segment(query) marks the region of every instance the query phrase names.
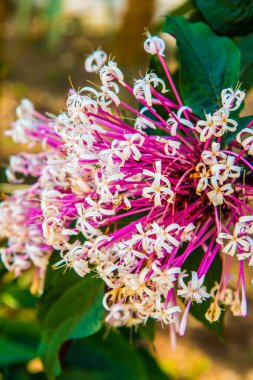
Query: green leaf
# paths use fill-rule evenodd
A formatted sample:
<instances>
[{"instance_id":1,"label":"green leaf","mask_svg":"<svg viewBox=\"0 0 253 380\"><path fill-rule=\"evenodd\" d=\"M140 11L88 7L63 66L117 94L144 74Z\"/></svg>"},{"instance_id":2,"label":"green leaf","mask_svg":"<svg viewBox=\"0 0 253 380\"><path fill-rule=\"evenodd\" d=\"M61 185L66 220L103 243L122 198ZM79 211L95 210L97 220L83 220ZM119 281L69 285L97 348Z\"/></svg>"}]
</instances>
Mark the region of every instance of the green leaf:
<instances>
[{"instance_id":1,"label":"green leaf","mask_svg":"<svg viewBox=\"0 0 253 380\"><path fill-rule=\"evenodd\" d=\"M142 325L138 327L138 332L142 337L146 339L152 343L153 343L155 336L156 329L157 325L157 322L153 319L151 319L149 318L145 326L142 326Z\"/></svg>"},{"instance_id":2,"label":"green leaf","mask_svg":"<svg viewBox=\"0 0 253 380\"><path fill-rule=\"evenodd\" d=\"M153 358L149 355L147 351L143 349L139 349L134 345L129 343L119 331L115 332L111 331L105 339L101 333L88 338L77 341L71 346L65 358L63 365L63 373L56 379L61 380L73 379L102 380L169 380L160 369Z\"/></svg>"},{"instance_id":3,"label":"green leaf","mask_svg":"<svg viewBox=\"0 0 253 380\"><path fill-rule=\"evenodd\" d=\"M15 320L0 319L0 366L7 366L20 363L24 363L33 358L37 355L37 350L40 336L40 332L38 326L33 322L26 322Z\"/></svg>"},{"instance_id":4,"label":"green leaf","mask_svg":"<svg viewBox=\"0 0 253 380\"><path fill-rule=\"evenodd\" d=\"M46 376L42 373L38 373L34 374L28 373L28 372L24 364L22 365L17 365L13 366L5 367L1 369L1 380L47 380Z\"/></svg>"},{"instance_id":5,"label":"green leaf","mask_svg":"<svg viewBox=\"0 0 253 380\"><path fill-rule=\"evenodd\" d=\"M142 348L139 349L139 354L140 354L145 365L148 378L148 380L169 380L169 377L163 372L161 370L158 364L154 358L150 355L146 349Z\"/></svg>"},{"instance_id":6,"label":"green leaf","mask_svg":"<svg viewBox=\"0 0 253 380\"><path fill-rule=\"evenodd\" d=\"M196 4L208 22L210 23L214 30L223 35L232 36L250 34L253 30L253 5L251 0L196 0Z\"/></svg>"},{"instance_id":7,"label":"green leaf","mask_svg":"<svg viewBox=\"0 0 253 380\"><path fill-rule=\"evenodd\" d=\"M242 88L246 90L250 90L253 86L253 64L244 72L243 72L241 76Z\"/></svg>"},{"instance_id":8,"label":"green leaf","mask_svg":"<svg viewBox=\"0 0 253 380\"><path fill-rule=\"evenodd\" d=\"M218 36L206 25L200 22L192 23L181 17L167 17L164 27L164 31L176 36L177 44L179 52L180 68L180 83L185 105L191 107L195 113L202 117L204 112L212 112L221 106L220 101L220 96L222 89L229 87L234 87L238 81L240 69L240 52L234 42L227 38Z\"/></svg>"},{"instance_id":9,"label":"green leaf","mask_svg":"<svg viewBox=\"0 0 253 380\"><path fill-rule=\"evenodd\" d=\"M81 278L74 274L72 270L64 273L60 270L54 271L49 267L47 272L45 288L45 292L40 301L38 315L41 323L42 333L42 340L40 350L47 374L50 376L60 373L60 364L58 358L58 354L61 346L66 340L85 337L93 334L101 328L102 324L104 311L102 303L104 285L102 281L88 276Z\"/></svg>"},{"instance_id":10,"label":"green leaf","mask_svg":"<svg viewBox=\"0 0 253 380\"><path fill-rule=\"evenodd\" d=\"M253 63L253 48L252 50L253 42L253 33L249 35L244 37L239 38L236 42L239 49L240 49L241 55L241 74L243 74Z\"/></svg>"},{"instance_id":11,"label":"green leaf","mask_svg":"<svg viewBox=\"0 0 253 380\"><path fill-rule=\"evenodd\" d=\"M223 334L223 324L224 314L222 311L220 318L217 322L211 323L205 318L205 314L213 300L210 298L200 303L192 303L190 310L190 313L205 326L209 329L217 333L221 338ZM221 275L222 271L222 262L219 253L217 253L206 275L204 284L209 292L216 282L220 282ZM200 246L188 257L184 264L182 269L187 271L188 274L192 271L197 271L200 263L204 255L204 252Z\"/></svg>"},{"instance_id":12,"label":"green leaf","mask_svg":"<svg viewBox=\"0 0 253 380\"><path fill-rule=\"evenodd\" d=\"M170 12L170 15L173 16L179 16L184 15L189 12L193 10L195 6L194 1L192 0L188 0L186 1L178 7Z\"/></svg>"},{"instance_id":13,"label":"green leaf","mask_svg":"<svg viewBox=\"0 0 253 380\"><path fill-rule=\"evenodd\" d=\"M253 48L252 50L253 42L253 33L247 36L243 37L242 37L236 40L236 43L241 53L241 70L240 74L241 76L242 88L247 90L251 88L253 85Z\"/></svg>"}]
</instances>

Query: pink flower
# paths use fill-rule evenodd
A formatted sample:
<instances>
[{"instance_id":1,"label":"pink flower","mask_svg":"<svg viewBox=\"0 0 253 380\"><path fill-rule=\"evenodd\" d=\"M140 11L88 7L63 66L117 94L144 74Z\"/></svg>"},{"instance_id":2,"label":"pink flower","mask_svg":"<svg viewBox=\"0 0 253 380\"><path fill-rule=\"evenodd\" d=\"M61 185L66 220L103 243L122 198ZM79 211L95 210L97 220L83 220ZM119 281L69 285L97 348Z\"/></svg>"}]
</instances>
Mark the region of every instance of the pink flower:
<instances>
[{"instance_id":1,"label":"pink flower","mask_svg":"<svg viewBox=\"0 0 253 380\"><path fill-rule=\"evenodd\" d=\"M253 255L252 230L247 221L252 212L248 201L253 198L253 186L242 176L242 170L253 170L245 150L239 153L240 145L235 142L223 150L220 144L223 134L232 132L238 126L228 115L238 107L244 96L237 90L235 94L231 89L222 92L222 108L214 114L207 114L205 121L199 120L187 105L183 106L163 59L163 45L158 38L149 36L144 48L151 54L157 54L177 100L175 104L156 89L165 92L164 82L153 73L147 73L145 77L137 80L133 88L125 81L122 73L115 62L111 61L100 69L101 92L86 86L77 94L71 89L67 103L67 111L51 121L32 110L20 114L19 126L15 124L11 133L16 141L45 141L50 148L46 163L36 172L39 176L37 185L26 193L40 197L40 206L36 198L36 211L29 207L22 210L22 217L28 216L25 222L26 232L22 240L22 256L26 257L25 247L30 238L31 217L36 216L36 230L43 231L44 237L36 246L43 252L48 252L48 245L60 252L61 259L55 266L67 265L83 276L92 269L103 279L106 285L104 304L108 312L107 322L116 325L126 325L145 324L149 317L158 320L183 334L186 326L187 315L193 302L200 303L211 296L215 299L213 305L225 303L225 294L232 291L228 282L231 259L239 259L237 288L229 304L238 313L238 300L242 294L239 310L243 316L246 312L244 267ZM224 266L218 288L206 289L205 278L217 255L222 255ZM120 86L138 99L144 108L140 111L121 101L118 94ZM190 255L197 255L197 249L201 249L203 253L199 255L199 265L196 271L189 267L187 273L179 274ZM10 233L7 225L3 230L13 251L16 251L15 241L19 235L17 227ZM180 327L178 323L180 309L177 305L177 295L188 301ZM11 221L19 204L14 196L12 215L8 209L9 201L2 206L1 213L7 212ZM156 110L156 105L161 105L168 114L165 120ZM229 246L223 246L223 239L230 240ZM157 136L149 134L149 128L157 132ZM8 249L3 259L8 265ZM20 268L25 269L26 264L21 260ZM213 309L205 314L211 319ZM229 234L236 227L236 235ZM159 137L161 130L164 135Z\"/></svg>"}]
</instances>

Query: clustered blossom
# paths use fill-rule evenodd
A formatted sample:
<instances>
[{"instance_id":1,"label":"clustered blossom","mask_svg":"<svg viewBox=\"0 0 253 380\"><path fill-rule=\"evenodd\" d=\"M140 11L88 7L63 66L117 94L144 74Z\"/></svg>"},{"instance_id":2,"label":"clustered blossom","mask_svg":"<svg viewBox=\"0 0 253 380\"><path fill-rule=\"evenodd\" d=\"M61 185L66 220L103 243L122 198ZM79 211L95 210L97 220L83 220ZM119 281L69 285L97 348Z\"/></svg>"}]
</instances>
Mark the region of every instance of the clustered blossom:
<instances>
[{"instance_id":1,"label":"clustered blossom","mask_svg":"<svg viewBox=\"0 0 253 380\"><path fill-rule=\"evenodd\" d=\"M212 114L205 114L206 120L200 120L189 107L183 105L169 74L164 58L165 43L158 37L149 35L143 46L148 53L157 55L177 100L176 104L169 99L164 81L151 71L131 86L125 81L122 72L113 60L105 61L106 54L99 50L87 59L85 66L88 71L98 71L101 81L101 88L83 87L78 91L70 90L65 112L54 118L45 117L37 113L27 100L16 110L19 118L10 132L15 141L31 144L40 141L47 150L35 159L26 154L13 158L9 171L9 178L15 180L17 173L38 175L37 184L23 192L17 192L1 203L1 215L5 215L1 234L9 239L7 247L2 249L2 258L7 267L15 270L16 274L25 269L28 261L43 269L52 248L56 250L54 267L71 267L80 277L94 271L105 283L106 288L103 303L107 312L106 321L116 326L145 324L150 317L170 327L172 332L184 334L188 313L193 303L201 303L207 299L213 299L205 317L211 322L218 321L223 305L229 305L234 315L246 315L244 267L253 265L253 218L252 211L253 187L248 178L253 168L249 157L252 153L252 134L251 123L224 149L226 135L236 132L238 126L231 113L240 107L245 95L242 90L224 89L221 94L221 108ZM207 289L205 279L218 255L222 256L223 269L219 283ZM128 91L142 104L141 111L121 101L119 96L119 91ZM238 258L239 271L236 289L232 289L230 282L231 261ZM198 256L199 267L195 270L186 263L191 255ZM181 305L177 303L180 298L187 304L180 322ZM156 105L162 106L168 115L165 119L157 111ZM21 223L16 217L17 212L22 214ZM33 246L36 253L31 252Z\"/></svg>"},{"instance_id":2,"label":"clustered blossom","mask_svg":"<svg viewBox=\"0 0 253 380\"><path fill-rule=\"evenodd\" d=\"M16 276L20 275L22 271L32 267L34 268L34 279L31 290L36 293L42 291L43 284L41 281L44 277L48 262L52 249L47 243L42 235L42 228L41 224L42 218L42 213L40 205L40 190L37 185L27 190L21 190L17 191L11 196L6 197L4 201L0 204L0 236L4 237L8 239L8 243L6 247L0 249L2 261L7 269L14 272Z\"/></svg>"}]
</instances>

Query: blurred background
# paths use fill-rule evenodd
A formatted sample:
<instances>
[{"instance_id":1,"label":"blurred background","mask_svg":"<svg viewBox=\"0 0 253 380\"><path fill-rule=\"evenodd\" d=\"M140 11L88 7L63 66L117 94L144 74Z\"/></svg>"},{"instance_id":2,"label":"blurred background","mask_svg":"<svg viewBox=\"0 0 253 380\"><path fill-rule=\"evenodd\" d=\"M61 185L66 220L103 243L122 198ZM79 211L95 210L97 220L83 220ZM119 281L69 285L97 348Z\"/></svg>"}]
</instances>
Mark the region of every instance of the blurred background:
<instances>
[{"instance_id":1,"label":"blurred background","mask_svg":"<svg viewBox=\"0 0 253 380\"><path fill-rule=\"evenodd\" d=\"M13 144L3 133L15 118L15 109L21 98L30 98L40 112L59 113L64 108L70 83L69 77L76 88L84 86L87 79L95 81L95 77L86 75L83 67L85 57L100 46L115 58L129 81L146 71L149 58L143 49L144 31L148 27L151 32L158 32L162 25L164 15L178 12L178 7L185 7L184 0L25 0L0 0L0 79L1 83L0 94L0 191L5 192L11 191L13 187L5 183L4 171L10 155L26 149L22 146ZM225 336L224 341L205 329L194 320L190 319L186 337L179 339L176 350L171 350L169 332L160 329L155 340L153 353L166 373L173 379L228 380L253 380L253 314L251 301L249 316L245 319L231 318L227 316ZM0 379L21 380L26 378L23 372L16 372L15 378L9 368L15 364L10 360L9 351L14 350L19 363L30 373L39 375L42 368L39 359L31 359L31 354L24 355L23 343L33 351L33 338L37 336L35 317L35 307L36 299L30 295L27 286L29 279L23 278L12 282L13 278L0 271ZM171 38L167 38L168 46L167 50L168 64L173 72L177 67L175 45ZM13 328L12 322L21 339L11 344L6 337ZM32 336L28 345L25 327L28 324ZM8 321L3 328L1 320Z\"/></svg>"}]
</instances>

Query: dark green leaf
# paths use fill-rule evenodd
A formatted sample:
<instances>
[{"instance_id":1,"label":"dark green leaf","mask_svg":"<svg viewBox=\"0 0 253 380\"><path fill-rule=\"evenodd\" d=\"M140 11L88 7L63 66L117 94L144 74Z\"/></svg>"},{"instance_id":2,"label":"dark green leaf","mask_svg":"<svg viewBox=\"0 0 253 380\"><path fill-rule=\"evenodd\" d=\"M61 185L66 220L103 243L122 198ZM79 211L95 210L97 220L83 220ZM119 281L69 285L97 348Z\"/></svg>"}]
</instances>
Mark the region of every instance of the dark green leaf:
<instances>
[{"instance_id":1,"label":"dark green leaf","mask_svg":"<svg viewBox=\"0 0 253 380\"><path fill-rule=\"evenodd\" d=\"M148 376L148 380L169 380L169 377L162 372L156 360L151 357L151 356L146 349L140 348L139 350L139 354L140 354L145 365L147 374Z\"/></svg>"},{"instance_id":2,"label":"dark green leaf","mask_svg":"<svg viewBox=\"0 0 253 380\"><path fill-rule=\"evenodd\" d=\"M88 338L75 342L68 351L63 364L63 373L56 379L63 380L71 379L104 380L164 380L168 379L159 368L154 360L145 349L138 349L119 333L110 332L108 337L104 338L100 333Z\"/></svg>"},{"instance_id":3,"label":"dark green leaf","mask_svg":"<svg viewBox=\"0 0 253 380\"><path fill-rule=\"evenodd\" d=\"M4 366L20 363L26 362L33 358L37 355L37 350L39 342L40 334L38 326L33 322L13 321L15 320L0 319L0 367Z\"/></svg>"},{"instance_id":4,"label":"dark green leaf","mask_svg":"<svg viewBox=\"0 0 253 380\"><path fill-rule=\"evenodd\" d=\"M155 336L156 329L157 323L154 319L148 319L148 320L145 326L139 326L138 329L138 333L144 338L148 340L152 343L153 343Z\"/></svg>"},{"instance_id":5,"label":"dark green leaf","mask_svg":"<svg viewBox=\"0 0 253 380\"><path fill-rule=\"evenodd\" d=\"M104 312L102 304L103 292L104 285L102 281L88 276L84 278L80 278L71 271L62 273L62 270L54 271L49 267L46 279L45 292L40 301L39 308L39 318L41 322L42 332L41 354L45 366L46 372L50 375L57 374L61 371L58 358L58 353L62 344L69 339L86 337L95 333L101 328Z\"/></svg>"},{"instance_id":6,"label":"dark green leaf","mask_svg":"<svg viewBox=\"0 0 253 380\"><path fill-rule=\"evenodd\" d=\"M170 15L173 16L179 16L184 15L189 12L193 10L195 6L194 1L192 0L188 0L181 5L175 9L170 12Z\"/></svg>"},{"instance_id":7,"label":"dark green leaf","mask_svg":"<svg viewBox=\"0 0 253 380\"><path fill-rule=\"evenodd\" d=\"M251 0L196 0L196 4L199 8L208 22L210 23L214 30L221 34L231 36L250 34L253 30L253 5Z\"/></svg>"},{"instance_id":8,"label":"dark green leaf","mask_svg":"<svg viewBox=\"0 0 253 380\"><path fill-rule=\"evenodd\" d=\"M30 347L23 344L18 341L2 336L4 337L0 337L0 366L10 365L13 364L25 362L34 357L35 357L36 351L35 351Z\"/></svg>"},{"instance_id":9,"label":"dark green leaf","mask_svg":"<svg viewBox=\"0 0 253 380\"><path fill-rule=\"evenodd\" d=\"M237 45L240 50L241 54L241 71L240 75L241 75L242 88L247 90L251 88L253 85L253 48L252 50L253 44L253 33L247 36L243 37L242 37L236 40Z\"/></svg>"},{"instance_id":10,"label":"dark green leaf","mask_svg":"<svg viewBox=\"0 0 253 380\"><path fill-rule=\"evenodd\" d=\"M28 372L24 362L23 364L18 365L14 365L2 368L1 369L1 376L2 374L1 380L48 380L45 374L43 373L38 373L34 374L28 373Z\"/></svg>"},{"instance_id":11,"label":"dark green leaf","mask_svg":"<svg viewBox=\"0 0 253 380\"><path fill-rule=\"evenodd\" d=\"M180 83L185 105L191 107L196 114L203 117L203 111L212 112L221 106L220 101L220 96L222 89L229 87L234 87L238 81L240 69L240 52L234 42L227 38L218 36L206 25L202 23L192 23L181 17L174 17L176 18L167 17L163 31L176 36L179 53L180 67Z\"/></svg>"},{"instance_id":12,"label":"dark green leaf","mask_svg":"<svg viewBox=\"0 0 253 380\"><path fill-rule=\"evenodd\" d=\"M253 65L252 65L244 72L243 72L241 76L242 88L246 90L250 90L253 86Z\"/></svg>"},{"instance_id":13,"label":"dark green leaf","mask_svg":"<svg viewBox=\"0 0 253 380\"><path fill-rule=\"evenodd\" d=\"M243 74L253 63L253 48L252 50L253 44L253 33L249 35L244 37L239 38L236 42L238 47L239 47L241 54L241 74Z\"/></svg>"}]
</instances>

